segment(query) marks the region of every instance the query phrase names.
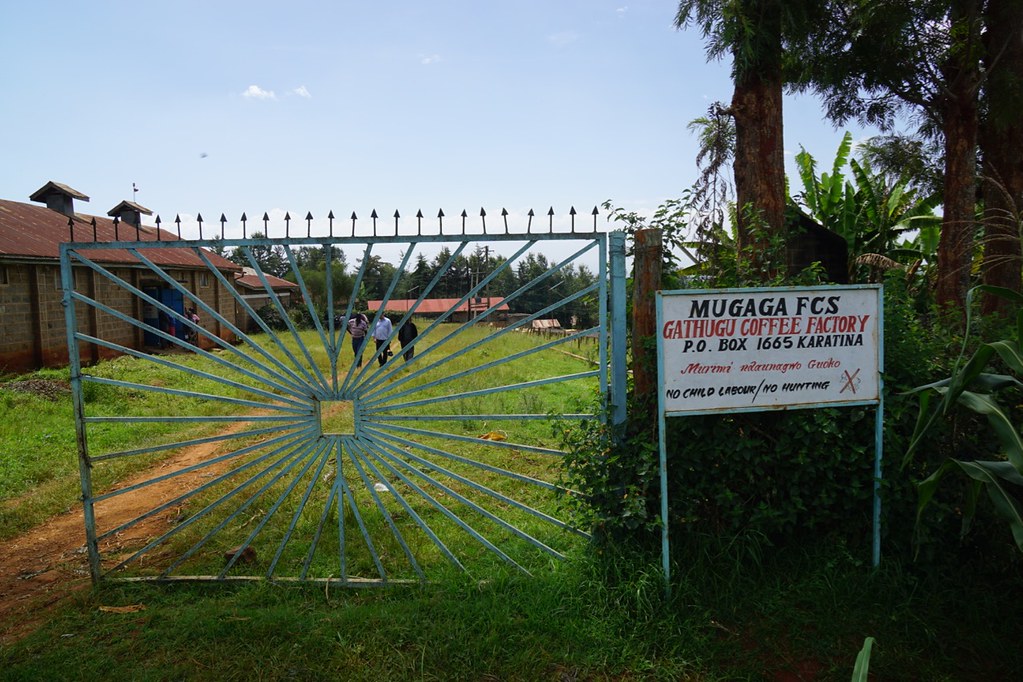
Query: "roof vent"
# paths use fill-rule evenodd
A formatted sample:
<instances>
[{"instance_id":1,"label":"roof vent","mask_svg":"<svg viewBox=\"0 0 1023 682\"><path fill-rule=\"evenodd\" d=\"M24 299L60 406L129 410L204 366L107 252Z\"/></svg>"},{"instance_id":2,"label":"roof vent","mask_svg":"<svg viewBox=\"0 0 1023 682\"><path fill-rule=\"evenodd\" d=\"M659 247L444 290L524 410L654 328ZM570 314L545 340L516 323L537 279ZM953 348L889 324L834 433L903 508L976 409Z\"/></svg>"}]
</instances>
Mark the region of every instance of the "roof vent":
<instances>
[{"instance_id":1,"label":"roof vent","mask_svg":"<svg viewBox=\"0 0 1023 682\"><path fill-rule=\"evenodd\" d=\"M108 216L119 218L122 222L137 228L141 226L141 214L152 215L152 210L131 201L124 200L107 213Z\"/></svg>"},{"instance_id":2,"label":"roof vent","mask_svg":"<svg viewBox=\"0 0 1023 682\"><path fill-rule=\"evenodd\" d=\"M46 204L48 208L69 217L74 217L75 213L73 202L75 198L88 202L90 197L66 185L51 181L30 196L30 200Z\"/></svg>"}]
</instances>

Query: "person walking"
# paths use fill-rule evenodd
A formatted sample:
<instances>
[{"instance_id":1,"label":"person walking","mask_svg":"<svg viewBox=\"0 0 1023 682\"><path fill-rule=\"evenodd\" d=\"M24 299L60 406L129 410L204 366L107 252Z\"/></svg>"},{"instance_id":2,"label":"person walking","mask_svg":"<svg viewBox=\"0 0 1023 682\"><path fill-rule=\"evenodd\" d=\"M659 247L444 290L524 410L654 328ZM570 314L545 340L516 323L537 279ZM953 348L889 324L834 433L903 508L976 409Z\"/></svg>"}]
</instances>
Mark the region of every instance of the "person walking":
<instances>
[{"instance_id":1,"label":"person walking","mask_svg":"<svg viewBox=\"0 0 1023 682\"><path fill-rule=\"evenodd\" d=\"M381 367L385 364L390 353L389 342L393 329L391 320L383 313L376 324L372 334L377 348L377 358Z\"/></svg>"},{"instance_id":2,"label":"person walking","mask_svg":"<svg viewBox=\"0 0 1023 682\"><path fill-rule=\"evenodd\" d=\"M188 342L194 345L198 345L199 341L199 336L197 328L200 323L200 317L194 307L190 307L187 312L188 319L195 327L188 329Z\"/></svg>"},{"instance_id":3,"label":"person walking","mask_svg":"<svg viewBox=\"0 0 1023 682\"><path fill-rule=\"evenodd\" d=\"M407 363L414 357L414 346L413 341L418 337L418 330L413 321L410 319L398 329L398 338L403 354L404 362Z\"/></svg>"},{"instance_id":4,"label":"person walking","mask_svg":"<svg viewBox=\"0 0 1023 682\"><path fill-rule=\"evenodd\" d=\"M353 352L357 367L362 367L362 353L368 330L368 319L364 313L358 313L349 318L347 325L347 329L350 336Z\"/></svg>"}]
</instances>

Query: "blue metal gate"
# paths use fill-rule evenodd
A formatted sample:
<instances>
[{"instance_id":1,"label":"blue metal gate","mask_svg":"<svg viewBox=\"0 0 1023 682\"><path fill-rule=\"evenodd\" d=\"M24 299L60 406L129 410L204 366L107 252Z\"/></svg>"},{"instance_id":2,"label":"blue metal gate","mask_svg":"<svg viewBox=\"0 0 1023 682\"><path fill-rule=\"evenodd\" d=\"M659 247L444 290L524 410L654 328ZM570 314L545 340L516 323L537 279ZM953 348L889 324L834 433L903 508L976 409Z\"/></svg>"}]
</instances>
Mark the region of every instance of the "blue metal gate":
<instances>
[{"instance_id":1,"label":"blue metal gate","mask_svg":"<svg viewBox=\"0 0 1023 682\"><path fill-rule=\"evenodd\" d=\"M482 573L504 563L528 572L571 553L587 535L569 524L560 476L561 451L552 424L625 415L624 235L597 231L595 208L593 229L566 232L533 230L469 233L445 234L442 214L435 234L423 234L421 216L414 235L402 235L398 225L385 234L359 234L354 219L347 235L316 236L294 237L248 237L236 238L185 240L158 229L139 228L133 240L65 243L61 261L87 541L92 578L223 580L245 578L335 582L349 586L421 581L450 567ZM368 338L357 357L345 324L364 309L371 334L387 313L392 325L379 347ZM248 267L248 290L211 250L233 250ZM130 373L110 371L118 362L84 368L79 358L94 357L98 354L134 357ZM118 414L96 414L89 398L99 390L122 396ZM141 442L128 450L106 445L108 429L128 427ZM523 333L556 316L581 323L547 336ZM436 269L412 287L412 276L432 255ZM267 253L277 257L288 286L265 268ZM439 292L454 281L465 285L438 309ZM462 274L470 254L483 252L483 265ZM384 292L372 307L358 296L369 289ZM318 254L318 269L303 268L300 259ZM154 395L165 401L158 412L142 396ZM91 334L78 330L87 315ZM347 258L358 258L359 267L346 268Z\"/></svg>"}]
</instances>

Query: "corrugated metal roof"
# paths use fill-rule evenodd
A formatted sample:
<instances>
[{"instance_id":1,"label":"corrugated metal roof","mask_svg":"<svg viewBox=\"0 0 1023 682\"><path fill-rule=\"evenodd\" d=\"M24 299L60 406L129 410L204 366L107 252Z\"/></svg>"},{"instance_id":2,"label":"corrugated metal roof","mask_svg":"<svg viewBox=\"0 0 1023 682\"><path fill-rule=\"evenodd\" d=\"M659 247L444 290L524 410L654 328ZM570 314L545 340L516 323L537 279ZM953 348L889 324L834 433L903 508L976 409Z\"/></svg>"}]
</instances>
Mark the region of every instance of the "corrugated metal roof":
<instances>
[{"instance_id":1,"label":"corrugated metal roof","mask_svg":"<svg viewBox=\"0 0 1023 682\"><path fill-rule=\"evenodd\" d=\"M246 273L240 277L236 277L234 281L236 285L251 290L266 291L258 275ZM269 274L264 273L267 282L273 290L291 290L299 288L298 284L289 281ZM251 268L245 268L247 272Z\"/></svg>"},{"instance_id":2,"label":"corrugated metal roof","mask_svg":"<svg viewBox=\"0 0 1023 682\"><path fill-rule=\"evenodd\" d=\"M58 260L60 243L71 241L67 217L46 207L0 199L0 256ZM114 223L110 218L75 213L74 237L76 241L93 241L92 219L96 220L96 237L98 241L111 241L115 239ZM160 266L205 267L201 259L190 249L174 249L142 250L145 256ZM99 249L88 252L87 257L98 262L138 264L138 260L124 250ZM219 270L240 271L240 266L207 250L206 254ZM117 235L123 240L136 240L135 227L121 223ZM142 241L156 241L157 228L142 226L139 234ZM161 229L161 239L167 241L176 240L177 236Z\"/></svg>"},{"instance_id":3,"label":"corrugated metal roof","mask_svg":"<svg viewBox=\"0 0 1023 682\"><path fill-rule=\"evenodd\" d=\"M452 309L460 299L456 298L436 298L423 300L416 309L416 313L425 315L440 314ZM481 302L477 303L474 298L462 303L456 310L464 312L472 311L481 312L495 306L500 310L509 310L509 306L503 303L504 297L482 297ZM395 312L406 312L416 303L417 299L398 299L388 301L386 309ZM380 306L381 300L368 301L367 310L376 311Z\"/></svg>"}]
</instances>

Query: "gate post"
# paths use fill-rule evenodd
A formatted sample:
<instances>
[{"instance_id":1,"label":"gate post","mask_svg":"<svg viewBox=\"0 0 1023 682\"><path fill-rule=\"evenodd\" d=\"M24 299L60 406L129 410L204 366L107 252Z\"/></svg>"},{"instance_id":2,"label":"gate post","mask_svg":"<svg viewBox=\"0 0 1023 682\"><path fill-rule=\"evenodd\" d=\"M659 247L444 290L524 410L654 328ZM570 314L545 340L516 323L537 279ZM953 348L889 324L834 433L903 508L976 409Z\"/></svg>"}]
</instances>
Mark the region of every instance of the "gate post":
<instances>
[{"instance_id":1,"label":"gate post","mask_svg":"<svg viewBox=\"0 0 1023 682\"><path fill-rule=\"evenodd\" d=\"M655 292L660 288L662 256L662 237L660 229L642 229L635 232L634 258L632 358L634 393L645 414L645 423L655 423L657 402L655 398L658 394L656 350L650 342L657 335Z\"/></svg>"},{"instance_id":2,"label":"gate post","mask_svg":"<svg viewBox=\"0 0 1023 682\"><path fill-rule=\"evenodd\" d=\"M625 233L621 231L610 232L611 308L612 315L611 324L611 386L612 426L621 426L627 421L627 365L626 342L627 335L626 292Z\"/></svg>"}]
</instances>

